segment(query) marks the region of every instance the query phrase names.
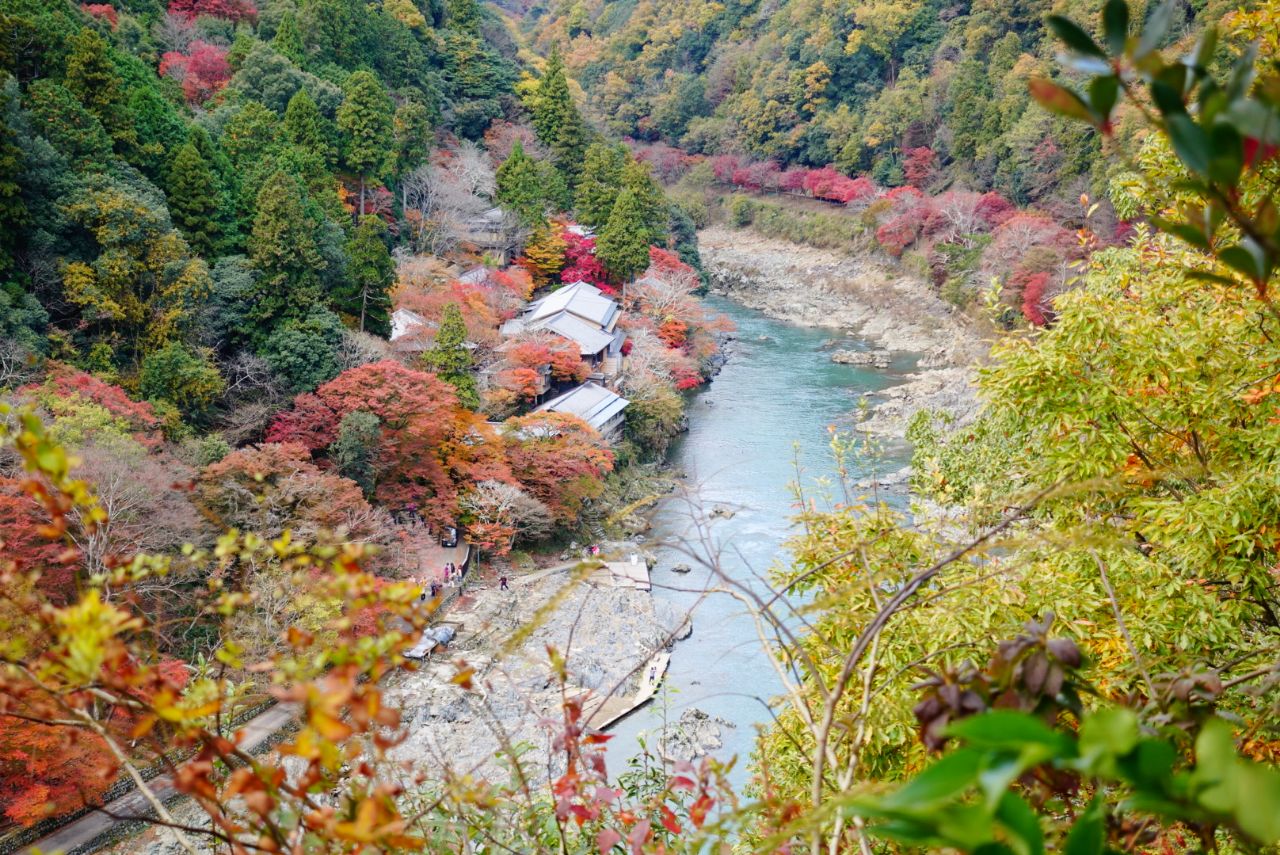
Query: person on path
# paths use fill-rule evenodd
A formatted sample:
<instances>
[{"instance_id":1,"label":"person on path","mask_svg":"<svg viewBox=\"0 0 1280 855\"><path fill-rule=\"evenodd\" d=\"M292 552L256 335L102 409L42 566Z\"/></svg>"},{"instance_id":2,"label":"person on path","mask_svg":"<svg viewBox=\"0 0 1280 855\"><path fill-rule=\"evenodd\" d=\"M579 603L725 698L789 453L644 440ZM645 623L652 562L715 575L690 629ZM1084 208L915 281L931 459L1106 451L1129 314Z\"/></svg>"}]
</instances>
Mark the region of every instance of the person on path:
<instances>
[{"instance_id":1,"label":"person on path","mask_svg":"<svg viewBox=\"0 0 1280 855\"><path fill-rule=\"evenodd\" d=\"M508 579L506 575L500 576L500 590L505 591L509 591L508 583Z\"/></svg>"}]
</instances>

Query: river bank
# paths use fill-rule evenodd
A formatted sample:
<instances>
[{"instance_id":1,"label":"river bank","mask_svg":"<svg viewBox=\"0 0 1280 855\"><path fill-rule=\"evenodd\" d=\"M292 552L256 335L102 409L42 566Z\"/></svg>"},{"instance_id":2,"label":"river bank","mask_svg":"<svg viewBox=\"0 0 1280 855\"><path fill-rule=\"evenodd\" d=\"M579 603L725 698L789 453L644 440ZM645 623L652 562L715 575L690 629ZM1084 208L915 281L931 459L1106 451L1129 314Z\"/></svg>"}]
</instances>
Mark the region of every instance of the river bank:
<instances>
[{"instance_id":1,"label":"river bank","mask_svg":"<svg viewBox=\"0 0 1280 855\"><path fill-rule=\"evenodd\" d=\"M937 296L929 284L867 254L853 255L767 238L743 229L715 225L699 232L699 247L712 291L777 319L800 325L828 329L897 355L918 354L912 370L896 385L871 399L873 410L863 427L886 436L902 436L913 413L926 408L943 409L963 419L976 408L973 386L977 365L989 349L975 323Z\"/></svg>"}]
</instances>

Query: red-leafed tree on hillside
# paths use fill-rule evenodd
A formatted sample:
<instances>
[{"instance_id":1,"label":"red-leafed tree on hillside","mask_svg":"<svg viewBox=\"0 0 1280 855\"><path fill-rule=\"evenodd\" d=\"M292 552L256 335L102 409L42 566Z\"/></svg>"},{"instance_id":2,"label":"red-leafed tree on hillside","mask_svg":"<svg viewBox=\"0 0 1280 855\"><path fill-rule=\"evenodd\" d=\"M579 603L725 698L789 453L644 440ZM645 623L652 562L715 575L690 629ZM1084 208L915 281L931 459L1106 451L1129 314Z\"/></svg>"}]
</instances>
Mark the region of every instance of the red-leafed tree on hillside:
<instances>
[{"instance_id":1,"label":"red-leafed tree on hillside","mask_svg":"<svg viewBox=\"0 0 1280 855\"><path fill-rule=\"evenodd\" d=\"M253 20L257 18L258 11L252 0L171 0L168 9L170 13L190 20L202 16L208 16L232 21Z\"/></svg>"},{"instance_id":2,"label":"red-leafed tree on hillside","mask_svg":"<svg viewBox=\"0 0 1280 855\"><path fill-rule=\"evenodd\" d=\"M613 469L614 455L597 432L576 416L559 413L534 413L505 421L507 441L506 455L512 475L529 493L547 506L557 521L566 523L577 519L585 501L599 496L603 490L603 477Z\"/></svg>"},{"instance_id":3,"label":"red-leafed tree on hillside","mask_svg":"<svg viewBox=\"0 0 1280 855\"><path fill-rule=\"evenodd\" d=\"M484 479L510 480L510 474L490 430L481 417L460 407L454 388L431 373L414 370L392 361L383 361L350 369L317 389L314 395L298 397L299 412L282 414L271 425L266 436L269 442L298 442L321 456L337 436L336 427L347 413L359 411L371 413L379 419L380 435L374 467L377 472L375 496L389 508L415 504L437 525L452 524L456 518L458 496L472 484Z\"/></svg>"}]
</instances>

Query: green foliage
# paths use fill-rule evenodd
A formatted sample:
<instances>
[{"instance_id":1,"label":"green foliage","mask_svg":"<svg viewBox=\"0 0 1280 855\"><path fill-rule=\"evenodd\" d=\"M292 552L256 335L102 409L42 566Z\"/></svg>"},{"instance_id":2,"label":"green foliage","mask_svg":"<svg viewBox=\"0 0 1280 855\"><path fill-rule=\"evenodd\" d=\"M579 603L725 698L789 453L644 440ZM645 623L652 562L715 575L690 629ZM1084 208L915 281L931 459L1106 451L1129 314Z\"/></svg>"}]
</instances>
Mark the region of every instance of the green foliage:
<instances>
[{"instance_id":1,"label":"green foliage","mask_svg":"<svg viewBox=\"0 0 1280 855\"><path fill-rule=\"evenodd\" d=\"M312 153L320 155L328 166L333 166L337 161L337 148L334 143L335 129L321 114L315 102L306 89L299 89L289 101L284 115L283 130L286 140L291 144Z\"/></svg>"},{"instance_id":2,"label":"green foliage","mask_svg":"<svg viewBox=\"0 0 1280 855\"><path fill-rule=\"evenodd\" d=\"M651 231L645 218L649 211L644 202L631 189L624 189L618 197L606 224L599 234L597 244L597 256L611 276L618 281L630 281L648 267Z\"/></svg>"},{"instance_id":3,"label":"green foliage","mask_svg":"<svg viewBox=\"0 0 1280 855\"><path fill-rule=\"evenodd\" d=\"M346 285L333 295L333 304L337 310L359 320L356 328L384 337L390 336L391 290L395 283L395 266L387 247L387 228L381 219L375 216L364 216L346 244L346 254L349 260Z\"/></svg>"},{"instance_id":4,"label":"green foliage","mask_svg":"<svg viewBox=\"0 0 1280 855\"><path fill-rule=\"evenodd\" d=\"M179 149L170 168L167 185L170 210L175 224L183 233L195 252L207 258L214 256L216 248L220 246L222 235L221 219L225 198L216 176L195 145L189 141Z\"/></svg>"},{"instance_id":5,"label":"green foliage","mask_svg":"<svg viewBox=\"0 0 1280 855\"><path fill-rule=\"evenodd\" d=\"M414 168L426 162L430 155L434 140L433 115L431 110L418 101L405 101L396 110L393 121L396 148L394 169L397 174L406 175Z\"/></svg>"},{"instance_id":6,"label":"green foliage","mask_svg":"<svg viewBox=\"0 0 1280 855\"><path fill-rule=\"evenodd\" d=\"M172 342L147 355L142 363L139 379L141 394L150 401L167 401L189 420L199 423L225 388L225 382L208 353L194 351L177 342Z\"/></svg>"},{"instance_id":7,"label":"green foliage","mask_svg":"<svg viewBox=\"0 0 1280 855\"><path fill-rule=\"evenodd\" d=\"M338 435L330 449L330 454L340 473L359 485L367 498L372 497L376 484L374 461L381 438L381 424L377 416L371 412L357 410L344 415L339 424Z\"/></svg>"},{"instance_id":8,"label":"green foliage","mask_svg":"<svg viewBox=\"0 0 1280 855\"><path fill-rule=\"evenodd\" d=\"M545 223L547 204L545 188L537 163L524 152L523 144L517 139L509 156L498 169L496 175L497 190L496 199L504 208L517 214L523 223L529 226Z\"/></svg>"},{"instance_id":9,"label":"green foliage","mask_svg":"<svg viewBox=\"0 0 1280 855\"><path fill-rule=\"evenodd\" d=\"M248 244L250 260L260 273L249 299L252 304L246 314L262 334L284 315L302 313L319 299L319 280L317 272L322 263L312 224L303 216L304 198L296 180L290 175L278 171L269 178L257 197L256 214Z\"/></svg>"},{"instance_id":10,"label":"green foliage","mask_svg":"<svg viewBox=\"0 0 1280 855\"><path fill-rule=\"evenodd\" d=\"M1155 225L1214 257L1229 273L1201 271L1200 276L1227 283L1244 278L1279 319L1280 312L1270 304L1269 283L1280 264L1280 229L1269 196L1254 206L1238 197L1247 170L1263 166L1280 142L1280 78L1272 68L1257 78L1257 45L1241 52L1224 77L1212 73L1219 33L1209 26L1185 55L1171 63L1159 51L1173 24L1176 10L1170 1L1159 7L1135 38L1130 35L1131 12L1125 0L1108 0L1100 17L1104 46L1067 17L1051 16L1047 23L1066 48L1069 66L1092 75L1083 93L1041 78L1031 82L1031 94L1047 109L1074 120L1086 122L1105 135L1113 132L1113 114L1122 96L1153 106L1142 114L1168 143L1181 166L1184 179L1176 184L1181 209L1176 217L1156 216ZM1145 98L1137 95L1132 76L1146 88Z\"/></svg>"},{"instance_id":11,"label":"green foliage","mask_svg":"<svg viewBox=\"0 0 1280 855\"><path fill-rule=\"evenodd\" d=\"M751 225L755 217L755 206L751 197L741 194L734 194L728 198L727 211L730 223L738 227L745 227Z\"/></svg>"},{"instance_id":12,"label":"green foliage","mask_svg":"<svg viewBox=\"0 0 1280 855\"><path fill-rule=\"evenodd\" d=\"M303 66L305 58L305 50L297 18L293 11L288 11L281 18L277 25L276 30L271 42L271 46L277 53L299 66Z\"/></svg>"},{"instance_id":13,"label":"green foliage","mask_svg":"<svg viewBox=\"0 0 1280 855\"><path fill-rule=\"evenodd\" d=\"M594 228L603 227L607 221L618 195L622 188L623 168L627 160L627 152L621 147L608 145L602 142L595 142L586 149L582 171L576 191L575 201L578 220Z\"/></svg>"},{"instance_id":14,"label":"green foliage","mask_svg":"<svg viewBox=\"0 0 1280 855\"><path fill-rule=\"evenodd\" d=\"M344 328L339 318L330 311L315 307L308 314L287 318L266 336L259 352L287 389L295 393L311 391L339 374L338 351L341 345Z\"/></svg>"},{"instance_id":15,"label":"green foliage","mask_svg":"<svg viewBox=\"0 0 1280 855\"><path fill-rule=\"evenodd\" d=\"M48 79L34 81L26 90L25 105L31 117L33 129L47 139L57 151L79 168L100 168L110 155L112 143L98 118L83 107L71 92L61 85Z\"/></svg>"},{"instance_id":16,"label":"green foliage","mask_svg":"<svg viewBox=\"0 0 1280 855\"><path fill-rule=\"evenodd\" d=\"M1098 855L1114 850L1107 845L1109 830L1121 825L1126 814L1154 814L1167 823L1185 822L1202 828L1207 840L1215 826L1232 830L1244 842L1272 845L1280 839L1280 772L1238 757L1229 725L1219 717L1208 720L1197 738L1194 764L1183 762L1177 741L1141 733L1138 717L1131 710L1112 708L1089 713L1079 725L1079 736L1049 727L1037 716L1011 711L995 711L961 721L948 731L965 744L932 764L904 786L887 796L859 800L849 807L850 814L872 820L871 833L903 844L972 852L1014 841L1021 852L1043 853L1048 838L1059 840L1063 850L1074 855ZM1056 823L1049 831L1012 782L1037 770L1079 782L1085 792L1099 792L1072 823ZM1101 793L1110 788L1123 788L1128 794L1124 807L1114 811Z\"/></svg>"},{"instance_id":17,"label":"green foliage","mask_svg":"<svg viewBox=\"0 0 1280 855\"><path fill-rule=\"evenodd\" d=\"M137 141L128 107L124 83L113 62L113 51L108 44L97 32L87 28L82 30L71 39L66 62L65 86L87 110L97 118L122 154L128 154Z\"/></svg>"},{"instance_id":18,"label":"green foliage","mask_svg":"<svg viewBox=\"0 0 1280 855\"><path fill-rule=\"evenodd\" d=\"M555 48L549 57L533 101L533 122L540 141L551 151L554 164L566 177L571 187L575 186L583 165L583 159L589 142L587 128L573 99L561 55Z\"/></svg>"},{"instance_id":19,"label":"green foliage","mask_svg":"<svg viewBox=\"0 0 1280 855\"><path fill-rule=\"evenodd\" d=\"M363 180L380 177L390 168L394 151L393 105L382 82L369 71L360 71L352 74L343 85L344 99L337 113L337 123L342 141L342 154L344 163Z\"/></svg>"},{"instance_id":20,"label":"green foliage","mask_svg":"<svg viewBox=\"0 0 1280 855\"><path fill-rule=\"evenodd\" d=\"M449 303L442 312L437 333L430 349L423 353L422 360L425 366L457 391L459 401L463 406L473 409L478 407L479 400L474 377L472 373L473 359L467 346L468 334L460 309L456 303Z\"/></svg>"}]
</instances>

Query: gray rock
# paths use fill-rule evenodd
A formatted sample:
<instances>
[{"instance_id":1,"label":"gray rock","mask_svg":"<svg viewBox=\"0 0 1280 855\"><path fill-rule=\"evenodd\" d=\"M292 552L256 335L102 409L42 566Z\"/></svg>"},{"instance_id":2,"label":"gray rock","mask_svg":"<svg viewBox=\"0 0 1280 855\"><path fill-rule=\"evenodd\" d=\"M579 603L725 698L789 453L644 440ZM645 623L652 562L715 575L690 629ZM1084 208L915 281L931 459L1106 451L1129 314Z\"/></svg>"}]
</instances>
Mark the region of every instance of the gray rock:
<instances>
[{"instance_id":1,"label":"gray rock","mask_svg":"<svg viewBox=\"0 0 1280 855\"><path fill-rule=\"evenodd\" d=\"M690 761L705 756L723 747L722 733L724 728L736 727L732 723L720 718L711 716L695 707L684 710L679 720L664 733L661 742L662 751L669 759Z\"/></svg>"}]
</instances>

